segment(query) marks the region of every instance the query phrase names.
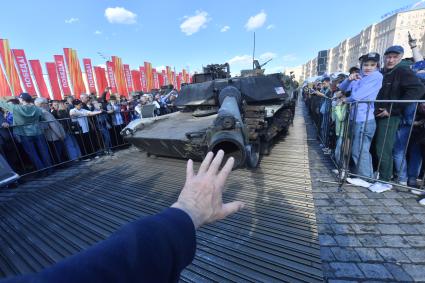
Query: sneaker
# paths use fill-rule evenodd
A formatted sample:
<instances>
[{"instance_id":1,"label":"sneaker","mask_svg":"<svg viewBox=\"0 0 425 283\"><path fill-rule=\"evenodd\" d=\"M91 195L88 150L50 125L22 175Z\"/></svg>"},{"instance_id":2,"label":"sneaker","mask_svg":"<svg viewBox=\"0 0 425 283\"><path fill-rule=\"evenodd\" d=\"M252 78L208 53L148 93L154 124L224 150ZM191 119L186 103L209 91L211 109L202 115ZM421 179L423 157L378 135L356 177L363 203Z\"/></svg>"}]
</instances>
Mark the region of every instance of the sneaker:
<instances>
[{"instance_id":1,"label":"sneaker","mask_svg":"<svg viewBox=\"0 0 425 283\"><path fill-rule=\"evenodd\" d=\"M100 157L96 155L94 158L97 159L101 158Z\"/></svg>"},{"instance_id":2,"label":"sneaker","mask_svg":"<svg viewBox=\"0 0 425 283\"><path fill-rule=\"evenodd\" d=\"M419 204L422 205L424 205L425 207L425 198L422 198L424 199L419 200Z\"/></svg>"},{"instance_id":3,"label":"sneaker","mask_svg":"<svg viewBox=\"0 0 425 283\"><path fill-rule=\"evenodd\" d=\"M86 159L82 159L82 161L87 162L91 161L91 159L89 158L84 158Z\"/></svg>"},{"instance_id":4,"label":"sneaker","mask_svg":"<svg viewBox=\"0 0 425 283\"><path fill-rule=\"evenodd\" d=\"M392 185L388 184L380 183L381 182L377 182L368 188L373 192L380 193L381 193L392 189Z\"/></svg>"},{"instance_id":5,"label":"sneaker","mask_svg":"<svg viewBox=\"0 0 425 283\"><path fill-rule=\"evenodd\" d=\"M329 149L329 150L324 151L323 153L326 155L331 155L332 154L332 150Z\"/></svg>"},{"instance_id":6,"label":"sneaker","mask_svg":"<svg viewBox=\"0 0 425 283\"><path fill-rule=\"evenodd\" d=\"M407 181L399 181L398 184L405 186L407 186Z\"/></svg>"},{"instance_id":7,"label":"sneaker","mask_svg":"<svg viewBox=\"0 0 425 283\"><path fill-rule=\"evenodd\" d=\"M359 178L346 178L347 182L353 185L362 187L367 188L368 188L373 185L372 184L366 181Z\"/></svg>"},{"instance_id":8,"label":"sneaker","mask_svg":"<svg viewBox=\"0 0 425 283\"><path fill-rule=\"evenodd\" d=\"M425 191L423 191L415 189L411 189L410 192L415 195L422 196L424 196L425 195Z\"/></svg>"},{"instance_id":9,"label":"sneaker","mask_svg":"<svg viewBox=\"0 0 425 283\"><path fill-rule=\"evenodd\" d=\"M339 170L337 169L332 169L332 172L337 175L339 174Z\"/></svg>"}]
</instances>

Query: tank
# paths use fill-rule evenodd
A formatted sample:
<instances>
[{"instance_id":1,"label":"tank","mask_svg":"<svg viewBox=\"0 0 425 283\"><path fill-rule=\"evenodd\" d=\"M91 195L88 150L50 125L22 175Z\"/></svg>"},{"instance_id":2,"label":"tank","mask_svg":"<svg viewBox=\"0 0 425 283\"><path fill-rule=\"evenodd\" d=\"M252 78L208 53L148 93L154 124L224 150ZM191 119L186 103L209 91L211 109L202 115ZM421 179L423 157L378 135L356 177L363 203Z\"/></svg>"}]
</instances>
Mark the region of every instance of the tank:
<instances>
[{"instance_id":1,"label":"tank","mask_svg":"<svg viewBox=\"0 0 425 283\"><path fill-rule=\"evenodd\" d=\"M227 63L222 65L216 64L207 66L202 74L194 75L192 84L183 85L175 104L180 111L166 115L132 121L121 133L128 142L145 151L150 155L164 156L197 160L202 160L208 151L216 152L221 149L225 151L225 157L235 157L235 167L257 167L261 154L268 154L274 138L288 130L294 116L296 91L292 78L280 73L264 75L264 70L257 68L250 71L242 71L239 77L230 77L230 71Z\"/></svg>"}]
</instances>

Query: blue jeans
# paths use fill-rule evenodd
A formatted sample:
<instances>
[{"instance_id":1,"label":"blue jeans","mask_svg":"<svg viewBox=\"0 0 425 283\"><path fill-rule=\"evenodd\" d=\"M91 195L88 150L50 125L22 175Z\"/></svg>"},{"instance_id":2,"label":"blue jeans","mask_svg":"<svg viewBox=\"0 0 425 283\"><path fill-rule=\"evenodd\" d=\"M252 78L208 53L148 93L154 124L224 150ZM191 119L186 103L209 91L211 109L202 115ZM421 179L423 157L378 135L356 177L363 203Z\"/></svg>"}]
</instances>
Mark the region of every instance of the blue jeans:
<instances>
[{"instance_id":1,"label":"blue jeans","mask_svg":"<svg viewBox=\"0 0 425 283\"><path fill-rule=\"evenodd\" d=\"M338 136L337 139L334 155L336 163L339 165L337 166L342 166L343 155L342 157L341 154L341 149L343 142L343 136L341 135L342 136Z\"/></svg>"},{"instance_id":2,"label":"blue jeans","mask_svg":"<svg viewBox=\"0 0 425 283\"><path fill-rule=\"evenodd\" d=\"M43 135L36 136L19 136L22 145L25 151L28 155L36 169L39 170L52 166L52 162L48 150L48 145Z\"/></svg>"},{"instance_id":3,"label":"blue jeans","mask_svg":"<svg viewBox=\"0 0 425 283\"><path fill-rule=\"evenodd\" d=\"M393 150L393 156L396 173L397 171L398 181L401 182L406 182L408 179L415 180L419 175L422 163L422 157L421 152L420 145L413 142L411 142L409 147L406 153L409 157L409 161L407 162L405 154L405 150L408 143L408 139L410 131L411 125L401 125L398 130L396 134L396 138Z\"/></svg>"},{"instance_id":4,"label":"blue jeans","mask_svg":"<svg viewBox=\"0 0 425 283\"><path fill-rule=\"evenodd\" d=\"M353 126L352 148L352 152L351 156L355 166L355 171L358 175L373 178L373 171L372 158L370 152L370 148L371 144L376 128L376 123L374 119L362 122L355 122Z\"/></svg>"},{"instance_id":5,"label":"blue jeans","mask_svg":"<svg viewBox=\"0 0 425 283\"><path fill-rule=\"evenodd\" d=\"M74 135L68 134L67 134L64 140L69 160L75 160L81 157L81 151L80 149L77 141Z\"/></svg>"},{"instance_id":6,"label":"blue jeans","mask_svg":"<svg viewBox=\"0 0 425 283\"><path fill-rule=\"evenodd\" d=\"M112 148L112 144L110 134L108 129L106 128L108 127L100 127L99 129L101 133L103 139L104 147L107 151L108 150Z\"/></svg>"}]
</instances>

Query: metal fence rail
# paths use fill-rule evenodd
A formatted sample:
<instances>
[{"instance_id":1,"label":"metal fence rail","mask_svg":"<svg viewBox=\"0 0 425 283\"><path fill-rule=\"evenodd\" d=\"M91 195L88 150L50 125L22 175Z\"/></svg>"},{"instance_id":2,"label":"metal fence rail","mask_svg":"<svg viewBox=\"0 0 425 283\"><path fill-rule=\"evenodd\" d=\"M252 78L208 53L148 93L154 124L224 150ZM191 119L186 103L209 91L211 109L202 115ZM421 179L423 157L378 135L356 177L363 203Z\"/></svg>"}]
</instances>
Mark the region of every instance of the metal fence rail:
<instances>
[{"instance_id":1,"label":"metal fence rail","mask_svg":"<svg viewBox=\"0 0 425 283\"><path fill-rule=\"evenodd\" d=\"M22 177L35 173L48 172L54 168L62 166L78 160L86 160L104 154L112 154L112 150L128 145L120 135L120 131L132 120L138 117L137 113L133 111L123 111L120 113L109 114L103 113L99 115L59 119L48 121L41 121L35 124L13 126L0 128L3 140L3 144L0 143L0 154L5 157L11 168ZM120 115L122 119L116 119L113 115Z\"/></svg>"}]
</instances>

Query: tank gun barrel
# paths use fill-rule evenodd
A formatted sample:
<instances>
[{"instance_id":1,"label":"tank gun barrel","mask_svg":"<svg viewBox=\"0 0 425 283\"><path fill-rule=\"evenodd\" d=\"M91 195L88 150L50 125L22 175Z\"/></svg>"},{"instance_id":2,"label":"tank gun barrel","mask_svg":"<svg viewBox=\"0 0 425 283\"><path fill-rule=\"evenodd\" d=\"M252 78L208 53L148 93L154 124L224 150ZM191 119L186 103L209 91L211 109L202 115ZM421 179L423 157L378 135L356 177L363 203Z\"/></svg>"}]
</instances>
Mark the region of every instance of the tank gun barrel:
<instances>
[{"instance_id":1,"label":"tank gun barrel","mask_svg":"<svg viewBox=\"0 0 425 283\"><path fill-rule=\"evenodd\" d=\"M234 157L235 161L235 167L237 167L245 164L247 155L246 149L245 126L242 120L240 111L241 99L241 93L236 87L228 86L221 90L219 97L220 106L217 117L214 122L213 126L210 130L207 136L209 137L208 146L209 151L216 153L221 149L225 152L225 158Z\"/></svg>"}]
</instances>

